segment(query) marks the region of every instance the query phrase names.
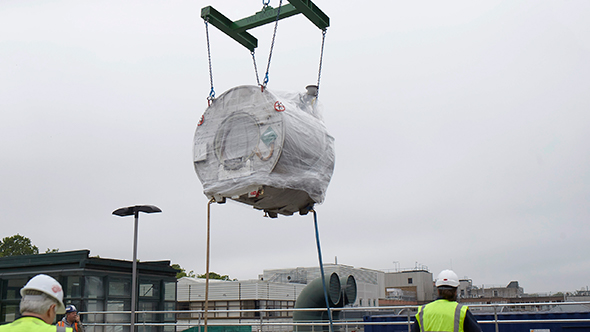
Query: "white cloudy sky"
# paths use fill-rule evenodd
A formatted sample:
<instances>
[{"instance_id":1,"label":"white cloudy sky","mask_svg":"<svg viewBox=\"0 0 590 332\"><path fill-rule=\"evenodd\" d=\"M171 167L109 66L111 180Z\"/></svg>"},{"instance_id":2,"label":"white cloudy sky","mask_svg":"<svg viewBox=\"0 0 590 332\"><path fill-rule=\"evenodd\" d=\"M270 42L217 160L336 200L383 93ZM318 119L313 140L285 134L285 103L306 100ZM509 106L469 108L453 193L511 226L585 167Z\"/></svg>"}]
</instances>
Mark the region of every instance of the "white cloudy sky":
<instances>
[{"instance_id":1,"label":"white cloudy sky","mask_svg":"<svg viewBox=\"0 0 590 332\"><path fill-rule=\"evenodd\" d=\"M336 139L336 167L324 204L317 206L324 261L376 269L425 265L435 274L451 266L459 275L471 278L475 285L503 285L517 279L526 292L572 291L590 285L590 97L590 2L583 0L553 1L348 1L316 0L332 21L327 35L321 90L327 128ZM157 204L164 213L140 217L139 255L140 260L169 260L197 273L205 272L206 199L192 165L192 140L198 120L205 109L209 86L205 31L199 9L210 4L234 20L252 15L262 7L261 1L29 1L5 0L0 3L0 237L23 234L41 249L90 249L92 255L131 260L133 220L110 215L118 207L137 204ZM249 206L230 203L212 206L211 270L240 279L256 278L263 269L318 265L312 215L268 219ZM321 32L301 15L280 21L271 69L269 89L297 92L316 81ZM218 95L236 85L256 84L250 52L211 27L214 84ZM259 39L258 68L265 67L273 26L267 26L250 31Z\"/></svg>"}]
</instances>

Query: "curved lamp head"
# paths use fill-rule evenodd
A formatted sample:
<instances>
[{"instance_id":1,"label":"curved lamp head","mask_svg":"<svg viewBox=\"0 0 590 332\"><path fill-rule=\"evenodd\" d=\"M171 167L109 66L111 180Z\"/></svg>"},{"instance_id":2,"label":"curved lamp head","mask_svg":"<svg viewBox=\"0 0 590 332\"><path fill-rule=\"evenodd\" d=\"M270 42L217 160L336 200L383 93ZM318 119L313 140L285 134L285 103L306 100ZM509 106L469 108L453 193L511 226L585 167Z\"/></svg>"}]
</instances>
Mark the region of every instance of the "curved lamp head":
<instances>
[{"instance_id":1,"label":"curved lamp head","mask_svg":"<svg viewBox=\"0 0 590 332\"><path fill-rule=\"evenodd\" d=\"M136 213L142 212L147 213L155 213L162 212L161 209L153 205L135 205L137 206L132 206L120 208L112 212L113 215L122 216L120 217L126 216L133 215Z\"/></svg>"}]
</instances>

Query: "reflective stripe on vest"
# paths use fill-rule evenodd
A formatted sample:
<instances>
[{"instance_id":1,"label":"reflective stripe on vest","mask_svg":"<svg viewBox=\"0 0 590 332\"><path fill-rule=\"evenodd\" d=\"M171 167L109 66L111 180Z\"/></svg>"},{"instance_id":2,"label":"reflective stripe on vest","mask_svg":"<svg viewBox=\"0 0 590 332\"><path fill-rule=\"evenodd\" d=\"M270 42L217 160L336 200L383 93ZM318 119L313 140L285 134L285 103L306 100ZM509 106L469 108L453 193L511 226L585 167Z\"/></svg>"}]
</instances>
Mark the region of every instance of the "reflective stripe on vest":
<instances>
[{"instance_id":1,"label":"reflective stripe on vest","mask_svg":"<svg viewBox=\"0 0 590 332\"><path fill-rule=\"evenodd\" d=\"M78 326L77 322L74 322L71 326L70 328L72 328L74 332L78 332ZM63 320L61 321L60 321L55 325L58 327L63 327L65 328L66 326ZM56 332L60 332L58 328L58 331ZM62 332L64 331L60 331Z\"/></svg>"},{"instance_id":2,"label":"reflective stripe on vest","mask_svg":"<svg viewBox=\"0 0 590 332\"><path fill-rule=\"evenodd\" d=\"M417 317L421 332L463 332L463 324L468 307L460 304L442 299L444 300L438 300L424 306L419 307Z\"/></svg>"}]
</instances>

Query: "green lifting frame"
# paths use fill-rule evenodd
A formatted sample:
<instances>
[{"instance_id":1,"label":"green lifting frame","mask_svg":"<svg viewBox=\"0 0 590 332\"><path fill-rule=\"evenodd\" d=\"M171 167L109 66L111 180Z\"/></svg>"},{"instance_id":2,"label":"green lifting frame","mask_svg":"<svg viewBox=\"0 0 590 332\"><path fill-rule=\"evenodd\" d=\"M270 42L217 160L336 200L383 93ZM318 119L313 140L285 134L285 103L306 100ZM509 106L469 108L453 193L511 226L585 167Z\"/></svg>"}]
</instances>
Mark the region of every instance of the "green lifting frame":
<instances>
[{"instance_id":1,"label":"green lifting frame","mask_svg":"<svg viewBox=\"0 0 590 332\"><path fill-rule=\"evenodd\" d=\"M253 15L234 22L222 14L211 6L208 6L201 9L201 17L229 36L252 52L258 46L258 40L246 31L250 29L277 21L277 13L279 9L268 6L264 7L263 10ZM304 15L321 30L325 30L329 25L329 17L322 12L312 1L306 0L288 0L289 4L280 6L279 20L302 13Z\"/></svg>"}]
</instances>

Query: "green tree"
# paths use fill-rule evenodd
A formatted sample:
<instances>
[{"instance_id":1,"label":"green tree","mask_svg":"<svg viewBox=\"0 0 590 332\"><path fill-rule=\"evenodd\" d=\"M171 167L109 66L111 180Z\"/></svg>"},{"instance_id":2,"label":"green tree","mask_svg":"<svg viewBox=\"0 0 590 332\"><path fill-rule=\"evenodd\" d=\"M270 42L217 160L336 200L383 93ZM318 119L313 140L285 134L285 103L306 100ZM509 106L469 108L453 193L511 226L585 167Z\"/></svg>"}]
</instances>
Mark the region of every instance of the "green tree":
<instances>
[{"instance_id":1,"label":"green tree","mask_svg":"<svg viewBox=\"0 0 590 332\"><path fill-rule=\"evenodd\" d=\"M45 252L46 254L49 253L57 253L59 252L59 248L52 249L48 248L47 249Z\"/></svg>"},{"instance_id":2,"label":"green tree","mask_svg":"<svg viewBox=\"0 0 590 332\"><path fill-rule=\"evenodd\" d=\"M179 279L183 277L190 277L194 278L195 276L194 271L192 271L192 270L187 273L185 269L184 269L178 264L172 264L171 267L179 271L177 272L176 277L178 279Z\"/></svg>"},{"instance_id":3,"label":"green tree","mask_svg":"<svg viewBox=\"0 0 590 332\"><path fill-rule=\"evenodd\" d=\"M38 248L32 244L30 239L17 233L17 234L10 237L3 238L0 242L0 257L23 255L39 254Z\"/></svg>"},{"instance_id":4,"label":"green tree","mask_svg":"<svg viewBox=\"0 0 590 332\"><path fill-rule=\"evenodd\" d=\"M220 275L214 272L209 272L209 279L227 280L225 281L233 280L227 275ZM201 278L206 279L206 274L200 274L202 275L197 275L197 278ZM233 279L234 281L238 279Z\"/></svg>"}]
</instances>

